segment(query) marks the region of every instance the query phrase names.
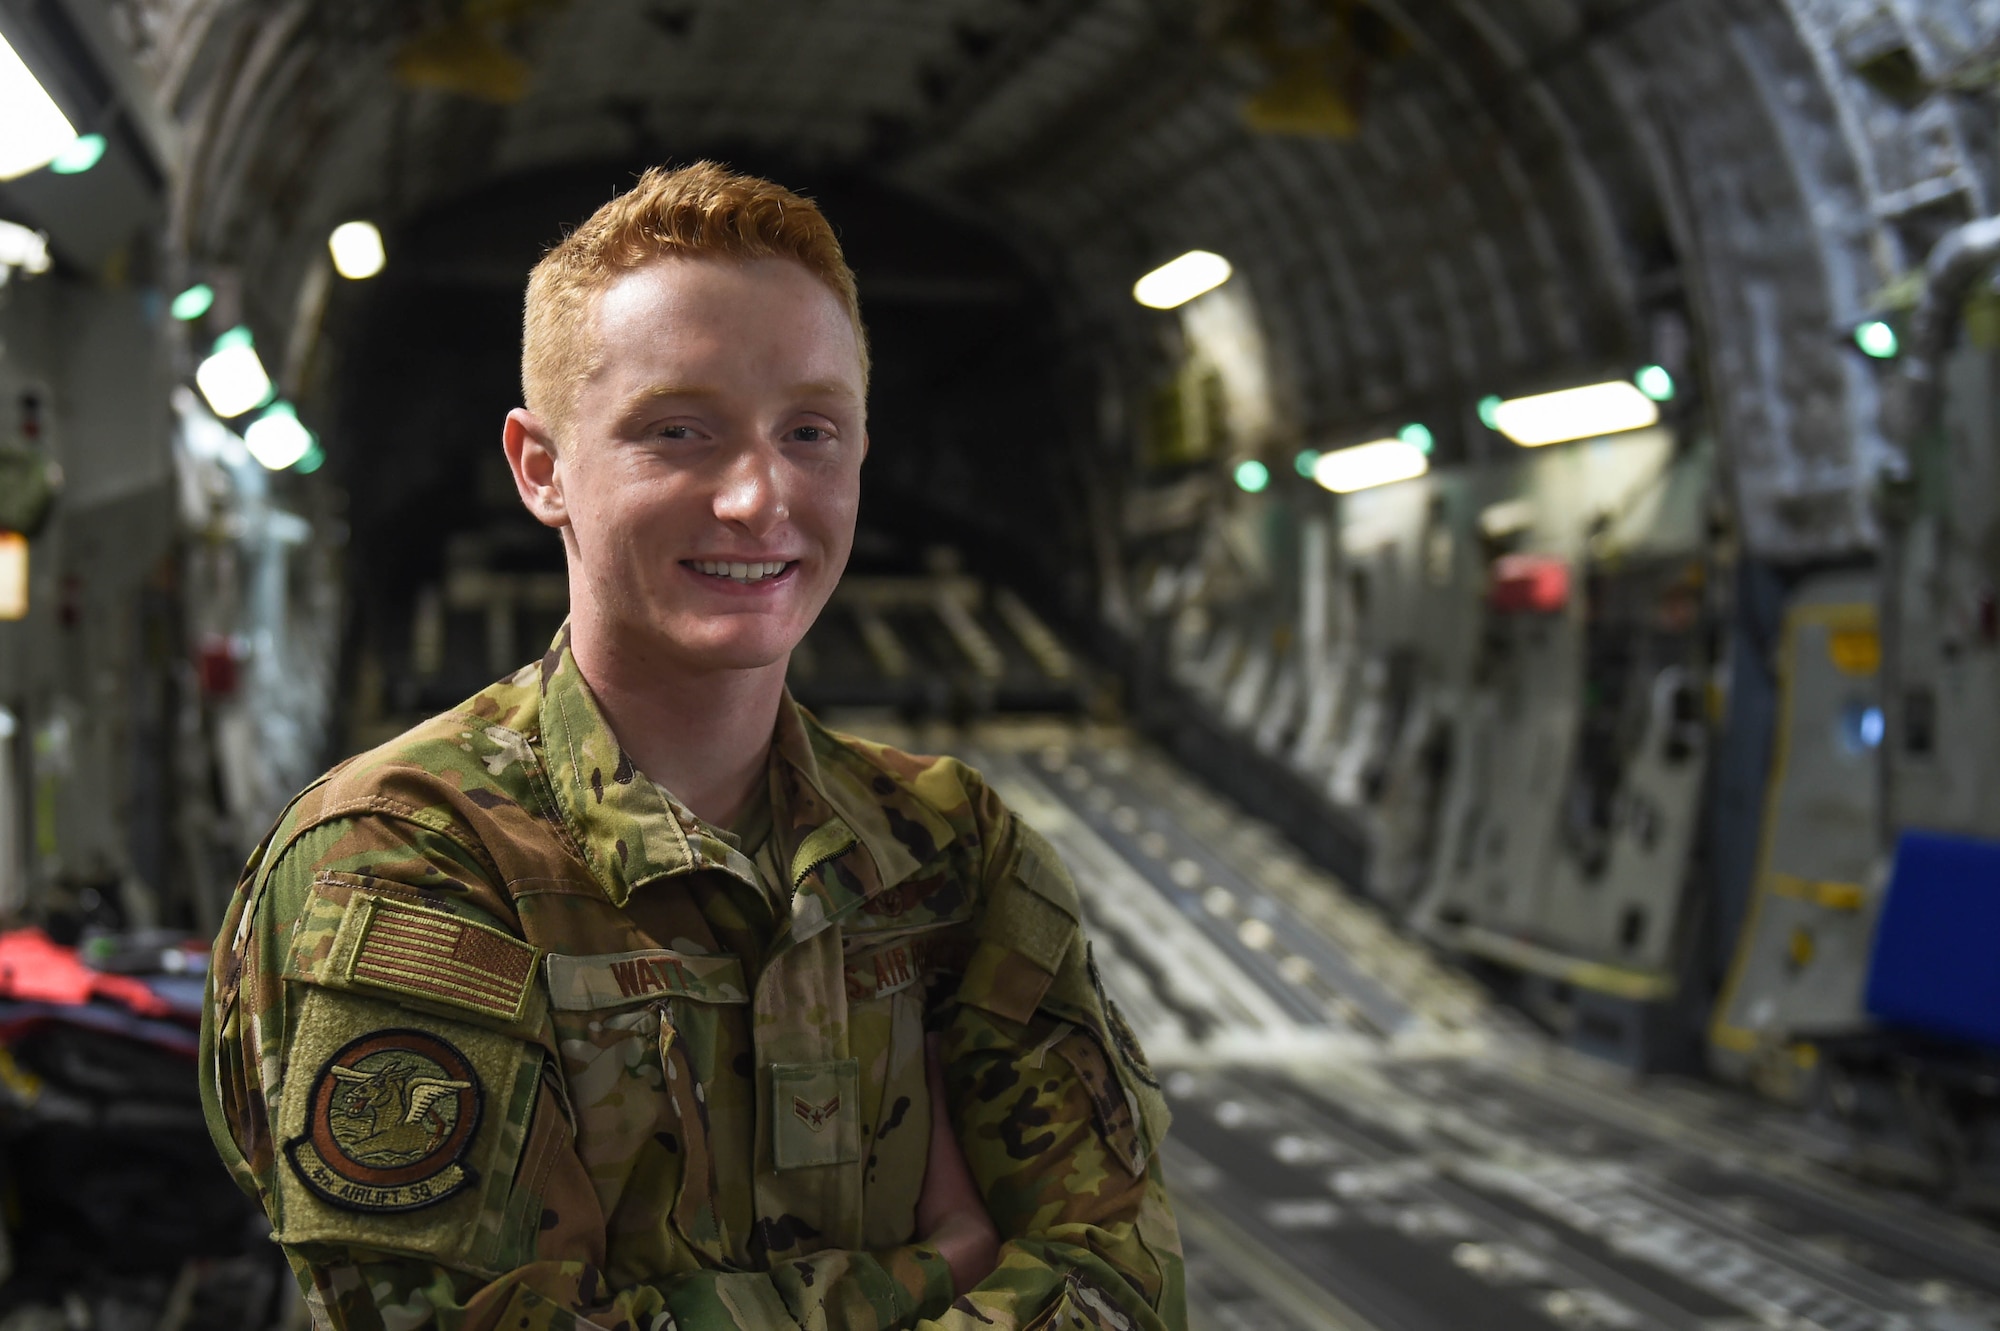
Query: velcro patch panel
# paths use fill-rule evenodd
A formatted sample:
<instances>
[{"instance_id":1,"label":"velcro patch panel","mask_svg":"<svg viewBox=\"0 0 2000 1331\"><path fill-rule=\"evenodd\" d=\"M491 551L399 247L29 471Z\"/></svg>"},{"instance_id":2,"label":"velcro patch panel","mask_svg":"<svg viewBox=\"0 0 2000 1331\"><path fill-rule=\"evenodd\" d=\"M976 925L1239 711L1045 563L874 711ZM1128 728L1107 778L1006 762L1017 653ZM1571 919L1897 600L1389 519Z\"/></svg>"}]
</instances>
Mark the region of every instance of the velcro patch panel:
<instances>
[{"instance_id":1,"label":"velcro patch panel","mask_svg":"<svg viewBox=\"0 0 2000 1331\"><path fill-rule=\"evenodd\" d=\"M703 1003L740 1004L750 1001L741 961L730 955L705 956L657 949L611 954L578 955L550 954L545 961L552 1004L559 1010L580 1011L617 1007L669 996L686 997Z\"/></svg>"},{"instance_id":2,"label":"velcro patch panel","mask_svg":"<svg viewBox=\"0 0 2000 1331\"><path fill-rule=\"evenodd\" d=\"M979 934L986 940L1024 956L1047 973L1055 974L1076 937L1080 909L1074 884L1053 848L1026 823L1015 821L1016 854L1012 873L1000 879L986 908Z\"/></svg>"},{"instance_id":3,"label":"velcro patch panel","mask_svg":"<svg viewBox=\"0 0 2000 1331\"><path fill-rule=\"evenodd\" d=\"M525 1018L532 994L537 948L494 928L447 913L357 891L349 902L333 955L338 974L350 984L382 990L516 1024Z\"/></svg>"}]
</instances>

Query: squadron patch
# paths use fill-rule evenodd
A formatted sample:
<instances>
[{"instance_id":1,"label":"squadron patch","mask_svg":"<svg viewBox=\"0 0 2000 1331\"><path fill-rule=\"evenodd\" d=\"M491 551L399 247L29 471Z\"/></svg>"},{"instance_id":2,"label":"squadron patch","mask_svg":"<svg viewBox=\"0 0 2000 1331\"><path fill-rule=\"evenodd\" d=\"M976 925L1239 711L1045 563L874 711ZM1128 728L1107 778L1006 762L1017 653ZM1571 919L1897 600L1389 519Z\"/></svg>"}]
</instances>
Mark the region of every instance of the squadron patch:
<instances>
[{"instance_id":1,"label":"squadron patch","mask_svg":"<svg viewBox=\"0 0 2000 1331\"><path fill-rule=\"evenodd\" d=\"M323 1065L310 1092L305 1132L285 1146L292 1168L312 1191L336 1207L367 1212L407 1212L441 1201L475 1182L475 1171L459 1162L475 1138L483 1096L477 1075L463 1053L437 1035L411 1028L377 1031L347 1043Z\"/></svg>"}]
</instances>

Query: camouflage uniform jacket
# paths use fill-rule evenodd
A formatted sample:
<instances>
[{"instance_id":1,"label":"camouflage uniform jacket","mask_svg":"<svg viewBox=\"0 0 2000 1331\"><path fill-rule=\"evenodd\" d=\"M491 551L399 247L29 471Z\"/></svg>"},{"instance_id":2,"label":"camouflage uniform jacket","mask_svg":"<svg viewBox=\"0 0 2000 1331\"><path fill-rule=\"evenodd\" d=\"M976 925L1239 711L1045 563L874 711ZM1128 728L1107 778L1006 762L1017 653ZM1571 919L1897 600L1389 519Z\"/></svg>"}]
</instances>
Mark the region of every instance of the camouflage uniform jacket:
<instances>
[{"instance_id":1,"label":"camouflage uniform jacket","mask_svg":"<svg viewBox=\"0 0 2000 1331\"><path fill-rule=\"evenodd\" d=\"M1180 1251L1156 1156L1167 1112L1142 1055L1095 979L1073 885L1053 852L966 767L832 734L785 699L774 740L768 874L643 775L623 756L561 638L543 661L320 779L291 805L244 874L216 945L203 1043L202 1089L213 1139L241 1185L261 1200L320 1326L390 1331L597 1327L611 1331L1073 1327L1156 1331L1185 1326ZM995 1274L954 1302L948 1266L913 1234L932 1116L923 1051L926 1030L940 1032L951 1120L1004 1245Z\"/></svg>"}]
</instances>

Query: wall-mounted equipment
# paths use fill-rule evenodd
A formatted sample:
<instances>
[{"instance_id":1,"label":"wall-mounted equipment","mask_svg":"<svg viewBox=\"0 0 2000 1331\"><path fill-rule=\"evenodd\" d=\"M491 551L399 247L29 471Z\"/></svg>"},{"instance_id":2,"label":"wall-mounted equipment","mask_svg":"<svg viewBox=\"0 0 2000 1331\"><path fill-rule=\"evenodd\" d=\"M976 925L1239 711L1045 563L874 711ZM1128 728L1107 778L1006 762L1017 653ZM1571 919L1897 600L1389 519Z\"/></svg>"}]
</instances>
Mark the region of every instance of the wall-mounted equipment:
<instances>
[{"instance_id":1,"label":"wall-mounted equipment","mask_svg":"<svg viewBox=\"0 0 2000 1331\"><path fill-rule=\"evenodd\" d=\"M1494 612L1504 614L1558 614L1569 606L1571 583L1569 563L1560 556L1534 553L1516 553L1502 556L1494 562L1488 589L1488 605Z\"/></svg>"},{"instance_id":2,"label":"wall-mounted equipment","mask_svg":"<svg viewBox=\"0 0 2000 1331\"><path fill-rule=\"evenodd\" d=\"M270 379L256 352L251 332L247 327L239 326L221 335L214 344L211 355L196 368L196 383L212 411L223 420L239 416L270 401L275 394Z\"/></svg>"},{"instance_id":3,"label":"wall-mounted equipment","mask_svg":"<svg viewBox=\"0 0 2000 1331\"><path fill-rule=\"evenodd\" d=\"M1867 739L1879 736L1877 586L1865 575L1827 572L1807 579L1792 597L1777 658L1780 694L1753 899L1739 935L1732 969L1715 1007L1710 1032L1710 1060L1718 1073L1784 1099L1800 1096L1816 1055L1809 1041L1855 1031L1864 1025L1863 991L1879 899L1879 765Z\"/></svg>"},{"instance_id":4,"label":"wall-mounted equipment","mask_svg":"<svg viewBox=\"0 0 2000 1331\"><path fill-rule=\"evenodd\" d=\"M0 531L30 537L39 534L49 517L62 480L61 469L34 449L16 444L0 444Z\"/></svg>"},{"instance_id":5,"label":"wall-mounted equipment","mask_svg":"<svg viewBox=\"0 0 2000 1331\"><path fill-rule=\"evenodd\" d=\"M335 270L343 277L352 280L363 280L379 274L385 266L386 254L381 233L372 223L357 220L341 224L329 234L328 245Z\"/></svg>"},{"instance_id":6,"label":"wall-mounted equipment","mask_svg":"<svg viewBox=\"0 0 2000 1331\"><path fill-rule=\"evenodd\" d=\"M1651 427L1660 422L1658 403L1631 382L1614 381L1503 401L1492 408L1492 426L1516 444L1526 447L1537 447L1597 437Z\"/></svg>"},{"instance_id":7,"label":"wall-mounted equipment","mask_svg":"<svg viewBox=\"0 0 2000 1331\"><path fill-rule=\"evenodd\" d=\"M1931 1035L2000 1049L2000 970L1992 962L2000 947L2000 843L1985 838L1907 830L1900 837L1871 952L1866 989L1866 1010L1880 1021Z\"/></svg>"},{"instance_id":8,"label":"wall-mounted equipment","mask_svg":"<svg viewBox=\"0 0 2000 1331\"><path fill-rule=\"evenodd\" d=\"M14 179L48 165L76 142L78 135L72 124L4 37L0 35L0 180Z\"/></svg>"},{"instance_id":9,"label":"wall-mounted equipment","mask_svg":"<svg viewBox=\"0 0 2000 1331\"><path fill-rule=\"evenodd\" d=\"M1134 300L1152 309L1171 310L1222 285L1232 277L1233 267L1227 259L1210 251L1192 250L1139 278L1133 288Z\"/></svg>"}]
</instances>

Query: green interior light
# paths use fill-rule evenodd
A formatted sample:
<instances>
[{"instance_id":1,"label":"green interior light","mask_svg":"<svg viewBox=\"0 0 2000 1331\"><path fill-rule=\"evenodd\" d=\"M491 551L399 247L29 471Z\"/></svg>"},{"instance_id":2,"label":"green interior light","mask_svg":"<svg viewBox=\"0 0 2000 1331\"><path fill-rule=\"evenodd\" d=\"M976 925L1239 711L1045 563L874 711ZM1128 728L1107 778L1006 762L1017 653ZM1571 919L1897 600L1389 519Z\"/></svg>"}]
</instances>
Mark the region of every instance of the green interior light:
<instances>
[{"instance_id":1,"label":"green interior light","mask_svg":"<svg viewBox=\"0 0 2000 1331\"><path fill-rule=\"evenodd\" d=\"M1428 427L1420 423L1410 423L1401 428L1397 436L1401 441L1415 448L1425 455L1431 454L1435 444L1434 435Z\"/></svg>"},{"instance_id":2,"label":"green interior light","mask_svg":"<svg viewBox=\"0 0 2000 1331\"><path fill-rule=\"evenodd\" d=\"M1314 467L1319 459L1321 453L1317 450L1307 449L1299 452L1294 459L1294 467L1296 472L1303 477L1310 479L1313 474Z\"/></svg>"},{"instance_id":3,"label":"green interior light","mask_svg":"<svg viewBox=\"0 0 2000 1331\"><path fill-rule=\"evenodd\" d=\"M48 169L55 174L66 175L80 174L89 170L101 160L107 148L107 141L104 135L92 133L80 135L48 163Z\"/></svg>"},{"instance_id":4,"label":"green interior light","mask_svg":"<svg viewBox=\"0 0 2000 1331\"><path fill-rule=\"evenodd\" d=\"M1504 400L1498 395L1488 395L1480 400L1477 406L1477 414L1482 424L1491 430L1498 430L1498 412Z\"/></svg>"},{"instance_id":5,"label":"green interior light","mask_svg":"<svg viewBox=\"0 0 2000 1331\"><path fill-rule=\"evenodd\" d=\"M215 293L210 285L198 283L186 289L174 297L170 305L170 313L175 320L190 321L200 318L214 305Z\"/></svg>"},{"instance_id":6,"label":"green interior light","mask_svg":"<svg viewBox=\"0 0 2000 1331\"><path fill-rule=\"evenodd\" d=\"M1664 403L1672 400L1676 392L1676 384L1670 372L1660 365L1647 365L1638 370L1634 377L1634 383L1644 395L1656 402Z\"/></svg>"},{"instance_id":7,"label":"green interior light","mask_svg":"<svg viewBox=\"0 0 2000 1331\"><path fill-rule=\"evenodd\" d=\"M213 354L239 347L250 347L254 345L254 339L251 330L245 325L237 325L217 337L212 348Z\"/></svg>"},{"instance_id":8,"label":"green interior light","mask_svg":"<svg viewBox=\"0 0 2000 1331\"><path fill-rule=\"evenodd\" d=\"M1270 472L1266 464L1256 459L1249 459L1237 464L1233 474L1235 483L1243 491L1253 494L1261 493L1268 487L1270 480Z\"/></svg>"},{"instance_id":9,"label":"green interior light","mask_svg":"<svg viewBox=\"0 0 2000 1331\"><path fill-rule=\"evenodd\" d=\"M300 474L311 474L319 470L326 458L320 444L316 441L310 445L307 451L293 466L292 470Z\"/></svg>"},{"instance_id":10,"label":"green interior light","mask_svg":"<svg viewBox=\"0 0 2000 1331\"><path fill-rule=\"evenodd\" d=\"M1854 334L1855 343L1865 354L1878 359L1889 359L1898 355L1899 341L1895 330L1886 322L1875 320L1858 325Z\"/></svg>"}]
</instances>

